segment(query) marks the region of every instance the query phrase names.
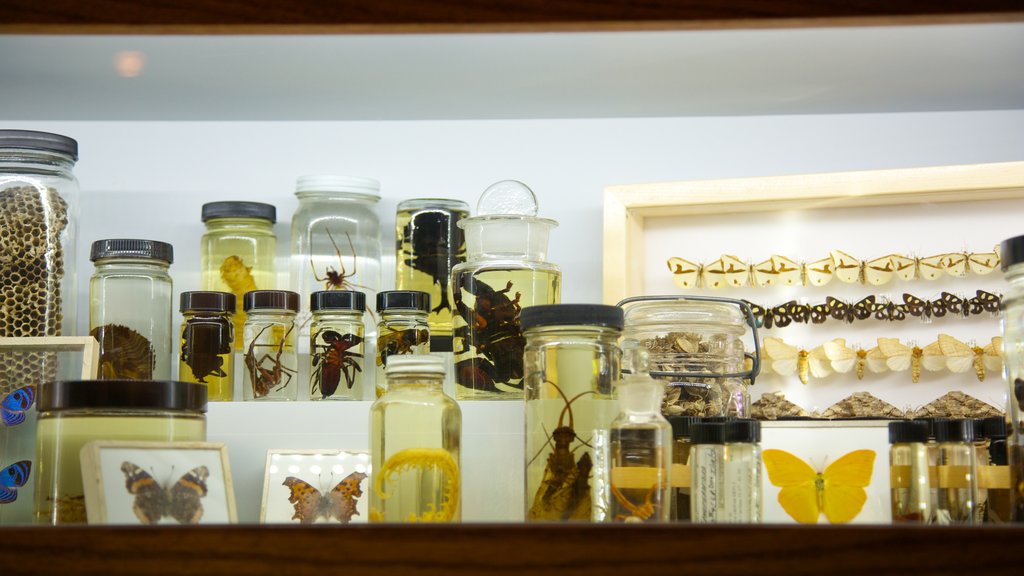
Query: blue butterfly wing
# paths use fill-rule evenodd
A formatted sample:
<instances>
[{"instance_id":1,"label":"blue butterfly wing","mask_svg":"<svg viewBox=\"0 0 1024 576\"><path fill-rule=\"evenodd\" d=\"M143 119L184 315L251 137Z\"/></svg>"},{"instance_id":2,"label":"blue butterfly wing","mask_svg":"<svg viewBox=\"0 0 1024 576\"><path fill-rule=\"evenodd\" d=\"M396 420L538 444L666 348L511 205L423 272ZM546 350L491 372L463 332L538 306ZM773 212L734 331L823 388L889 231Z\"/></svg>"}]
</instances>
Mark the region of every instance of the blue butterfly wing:
<instances>
[{"instance_id":1,"label":"blue butterfly wing","mask_svg":"<svg viewBox=\"0 0 1024 576\"><path fill-rule=\"evenodd\" d=\"M35 387L30 385L17 389L6 396L0 403L0 412L4 425L9 426L13 426L23 423L26 417L24 413L27 410L33 405L35 398Z\"/></svg>"},{"instance_id":2,"label":"blue butterfly wing","mask_svg":"<svg viewBox=\"0 0 1024 576\"><path fill-rule=\"evenodd\" d=\"M0 473L0 503L4 504L14 502L18 496L15 488L19 488L25 485L29 479L31 467L31 461L27 460L23 460L15 463L3 469Z\"/></svg>"},{"instance_id":3,"label":"blue butterfly wing","mask_svg":"<svg viewBox=\"0 0 1024 576\"><path fill-rule=\"evenodd\" d=\"M10 427L18 425L24 422L26 418L25 412L16 412L10 411L5 408L0 409L0 414L4 425Z\"/></svg>"}]
</instances>

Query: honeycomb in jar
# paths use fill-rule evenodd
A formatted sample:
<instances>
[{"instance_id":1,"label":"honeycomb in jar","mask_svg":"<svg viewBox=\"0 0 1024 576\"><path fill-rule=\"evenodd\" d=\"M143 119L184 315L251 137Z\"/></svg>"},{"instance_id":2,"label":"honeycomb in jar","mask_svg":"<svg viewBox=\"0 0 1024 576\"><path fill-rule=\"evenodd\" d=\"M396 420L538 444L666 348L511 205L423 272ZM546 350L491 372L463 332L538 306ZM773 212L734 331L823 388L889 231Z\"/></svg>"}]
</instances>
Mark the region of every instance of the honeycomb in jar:
<instances>
[{"instance_id":1,"label":"honeycomb in jar","mask_svg":"<svg viewBox=\"0 0 1024 576\"><path fill-rule=\"evenodd\" d=\"M60 285L64 275L64 255L61 237L68 224L67 204L55 189L30 186L12 186L0 190L0 278L4 278L0 295L0 337L60 336L63 318ZM50 352L24 352L0 351L0 394L6 394L20 387L57 378L57 354Z\"/></svg>"}]
</instances>

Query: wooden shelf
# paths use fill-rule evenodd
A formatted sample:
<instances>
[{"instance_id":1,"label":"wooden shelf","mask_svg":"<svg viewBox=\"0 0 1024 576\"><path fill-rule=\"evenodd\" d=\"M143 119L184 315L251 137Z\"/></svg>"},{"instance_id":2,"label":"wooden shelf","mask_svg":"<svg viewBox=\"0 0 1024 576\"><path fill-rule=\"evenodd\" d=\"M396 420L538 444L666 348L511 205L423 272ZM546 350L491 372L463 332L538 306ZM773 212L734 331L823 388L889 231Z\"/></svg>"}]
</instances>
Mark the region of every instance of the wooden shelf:
<instances>
[{"instance_id":1,"label":"wooden shelf","mask_svg":"<svg viewBox=\"0 0 1024 576\"><path fill-rule=\"evenodd\" d=\"M41 528L0 530L0 553L4 559L4 574L45 572L66 574L141 575L153 574L314 575L341 573L365 575L385 573L422 574L575 574L598 575L707 573L752 575L891 574L998 574L1010 572L1020 560L1016 552L1024 535L1024 528L999 527L956 528L927 526L917 527L664 526L466 525L443 527L366 525L349 527L298 528L294 527L162 528Z\"/></svg>"}]
</instances>

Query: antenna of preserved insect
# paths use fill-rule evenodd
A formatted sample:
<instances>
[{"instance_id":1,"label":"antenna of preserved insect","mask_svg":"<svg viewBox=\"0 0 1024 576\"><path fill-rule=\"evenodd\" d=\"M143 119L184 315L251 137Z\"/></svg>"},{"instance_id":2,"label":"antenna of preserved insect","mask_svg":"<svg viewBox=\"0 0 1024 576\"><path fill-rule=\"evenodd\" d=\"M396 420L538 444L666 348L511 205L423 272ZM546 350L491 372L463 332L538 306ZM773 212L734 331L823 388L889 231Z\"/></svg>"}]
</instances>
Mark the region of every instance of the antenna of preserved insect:
<instances>
[{"instance_id":1,"label":"antenna of preserved insect","mask_svg":"<svg viewBox=\"0 0 1024 576\"><path fill-rule=\"evenodd\" d=\"M546 380L545 383L555 388L565 403L565 405L560 413L558 426L552 434L547 433L546 428L542 425L544 431L547 438L545 442L536 454L528 461L528 465L535 461L552 442L555 434L562 430L567 430L572 433L574 439L578 440L589 447L590 445L575 434L574 419L570 405L583 396L595 393L592 391L585 391L578 394L571 399L567 397L557 384ZM564 417L568 412L569 418L569 427L564 426Z\"/></svg>"}]
</instances>

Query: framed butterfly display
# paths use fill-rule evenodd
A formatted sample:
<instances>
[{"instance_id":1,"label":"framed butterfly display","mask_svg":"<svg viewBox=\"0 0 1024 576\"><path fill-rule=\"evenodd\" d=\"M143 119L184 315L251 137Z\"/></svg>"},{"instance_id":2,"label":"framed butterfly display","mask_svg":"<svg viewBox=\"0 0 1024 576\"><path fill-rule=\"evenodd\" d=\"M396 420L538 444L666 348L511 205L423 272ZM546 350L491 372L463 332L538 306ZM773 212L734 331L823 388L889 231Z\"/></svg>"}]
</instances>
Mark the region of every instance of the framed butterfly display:
<instances>
[{"instance_id":1,"label":"framed butterfly display","mask_svg":"<svg viewBox=\"0 0 1024 576\"><path fill-rule=\"evenodd\" d=\"M187 525L236 523L237 519L234 495L226 446L218 443L173 443L96 441L83 446L81 457L86 506L89 524L154 525Z\"/></svg>"},{"instance_id":2,"label":"framed butterfly display","mask_svg":"<svg viewBox=\"0 0 1024 576\"><path fill-rule=\"evenodd\" d=\"M315 524L346 524L367 522L367 498L365 494L371 484L371 470L369 453L360 451L330 450L282 450L268 450L260 519L262 523Z\"/></svg>"}]
</instances>

